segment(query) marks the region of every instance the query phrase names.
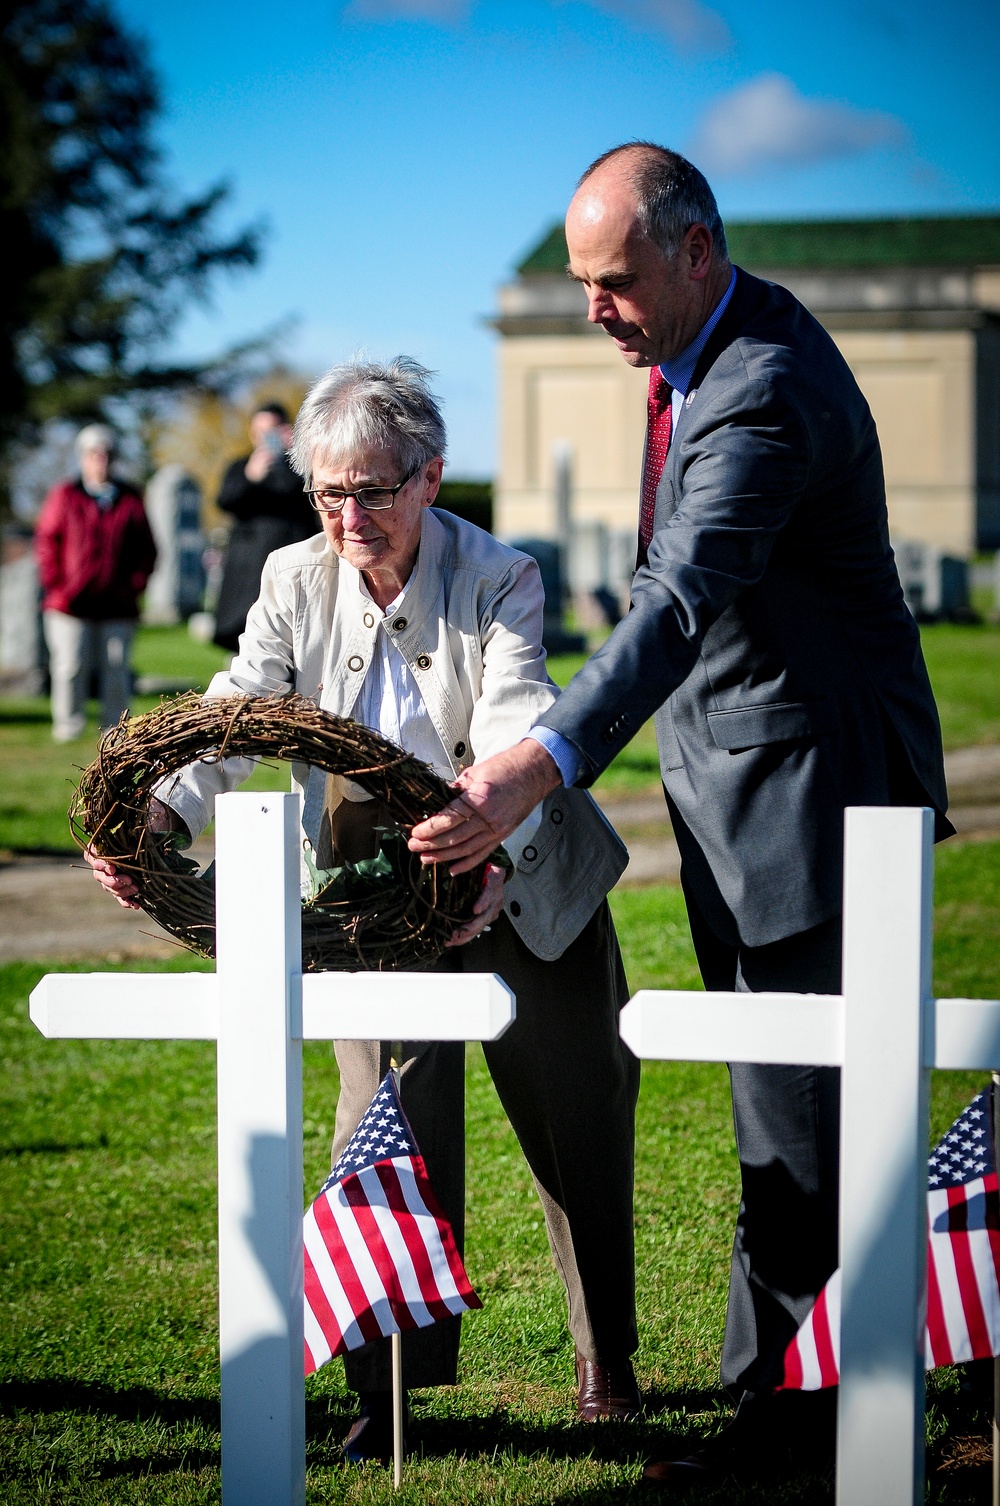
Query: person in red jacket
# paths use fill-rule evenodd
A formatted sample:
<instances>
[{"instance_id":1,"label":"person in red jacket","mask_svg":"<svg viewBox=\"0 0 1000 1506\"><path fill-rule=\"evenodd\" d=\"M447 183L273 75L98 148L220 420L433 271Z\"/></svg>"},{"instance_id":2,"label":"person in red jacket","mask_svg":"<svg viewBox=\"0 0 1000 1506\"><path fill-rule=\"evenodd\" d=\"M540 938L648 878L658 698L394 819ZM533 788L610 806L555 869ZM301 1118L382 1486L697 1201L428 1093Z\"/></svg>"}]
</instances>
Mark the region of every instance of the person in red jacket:
<instances>
[{"instance_id":1,"label":"person in red jacket","mask_svg":"<svg viewBox=\"0 0 1000 1506\"><path fill-rule=\"evenodd\" d=\"M111 467L116 451L116 436L110 427L96 423L81 430L76 442L80 476L56 484L45 499L36 528L35 545L43 594L43 626L50 659L54 741L65 742L80 736L85 727L87 694L92 670L98 668L104 729L115 724L127 708L131 689L129 656L138 613L138 599L154 567L157 552L139 492L111 477Z\"/></svg>"}]
</instances>

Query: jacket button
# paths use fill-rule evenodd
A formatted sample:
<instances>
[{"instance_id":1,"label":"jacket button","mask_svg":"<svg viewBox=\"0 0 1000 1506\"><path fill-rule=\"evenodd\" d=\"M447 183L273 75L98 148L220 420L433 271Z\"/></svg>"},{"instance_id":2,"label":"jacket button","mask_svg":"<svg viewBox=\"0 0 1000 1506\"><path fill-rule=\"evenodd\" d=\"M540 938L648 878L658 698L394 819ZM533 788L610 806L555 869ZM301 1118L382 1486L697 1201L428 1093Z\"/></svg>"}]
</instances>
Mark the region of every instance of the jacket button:
<instances>
[{"instance_id":1,"label":"jacket button","mask_svg":"<svg viewBox=\"0 0 1000 1506\"><path fill-rule=\"evenodd\" d=\"M421 670L427 670L431 668L431 659L429 655L425 654L420 654L416 660L416 667Z\"/></svg>"},{"instance_id":2,"label":"jacket button","mask_svg":"<svg viewBox=\"0 0 1000 1506\"><path fill-rule=\"evenodd\" d=\"M464 741L460 741L455 744L454 752L455 756L460 758L464 756L466 752L466 744Z\"/></svg>"},{"instance_id":3,"label":"jacket button","mask_svg":"<svg viewBox=\"0 0 1000 1506\"><path fill-rule=\"evenodd\" d=\"M563 820L563 811L557 808L552 811L551 816L551 821L555 824L560 824Z\"/></svg>"},{"instance_id":4,"label":"jacket button","mask_svg":"<svg viewBox=\"0 0 1000 1506\"><path fill-rule=\"evenodd\" d=\"M393 620L392 625L393 630L397 632L403 631L407 625L407 620L404 616L400 616Z\"/></svg>"},{"instance_id":5,"label":"jacket button","mask_svg":"<svg viewBox=\"0 0 1000 1506\"><path fill-rule=\"evenodd\" d=\"M513 900L510 905L510 913L515 917L519 917L521 913L521 905L517 900Z\"/></svg>"},{"instance_id":6,"label":"jacket button","mask_svg":"<svg viewBox=\"0 0 1000 1506\"><path fill-rule=\"evenodd\" d=\"M363 618L364 625L368 628L374 627L375 623L374 615L366 611Z\"/></svg>"},{"instance_id":7,"label":"jacket button","mask_svg":"<svg viewBox=\"0 0 1000 1506\"><path fill-rule=\"evenodd\" d=\"M537 858L537 849L532 845L528 845L523 850L522 856L526 861L531 862Z\"/></svg>"},{"instance_id":8,"label":"jacket button","mask_svg":"<svg viewBox=\"0 0 1000 1506\"><path fill-rule=\"evenodd\" d=\"M356 672L361 670L364 666L364 662L363 658L357 655L353 655L347 660L349 669Z\"/></svg>"}]
</instances>

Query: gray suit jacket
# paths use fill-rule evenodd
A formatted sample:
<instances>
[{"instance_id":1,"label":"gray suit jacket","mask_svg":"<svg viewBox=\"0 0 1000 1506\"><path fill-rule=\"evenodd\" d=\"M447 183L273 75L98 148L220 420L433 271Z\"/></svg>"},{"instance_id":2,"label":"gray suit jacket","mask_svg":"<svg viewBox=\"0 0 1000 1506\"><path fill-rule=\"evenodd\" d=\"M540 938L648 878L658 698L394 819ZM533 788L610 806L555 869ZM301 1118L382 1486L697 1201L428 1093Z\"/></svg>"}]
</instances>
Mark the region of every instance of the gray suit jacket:
<instances>
[{"instance_id":1,"label":"gray suit jacket","mask_svg":"<svg viewBox=\"0 0 1000 1506\"><path fill-rule=\"evenodd\" d=\"M940 728L914 622L904 603L889 539L879 443L869 407L834 342L790 292L739 271L732 299L698 363L658 488L653 542L633 585L632 610L540 721L569 738L586 757L588 785L655 711L663 781L681 845L686 883L718 936L756 947L799 932L835 915L841 907L843 807L858 804L932 804L939 813L939 836L948 833Z\"/></svg>"}]
</instances>

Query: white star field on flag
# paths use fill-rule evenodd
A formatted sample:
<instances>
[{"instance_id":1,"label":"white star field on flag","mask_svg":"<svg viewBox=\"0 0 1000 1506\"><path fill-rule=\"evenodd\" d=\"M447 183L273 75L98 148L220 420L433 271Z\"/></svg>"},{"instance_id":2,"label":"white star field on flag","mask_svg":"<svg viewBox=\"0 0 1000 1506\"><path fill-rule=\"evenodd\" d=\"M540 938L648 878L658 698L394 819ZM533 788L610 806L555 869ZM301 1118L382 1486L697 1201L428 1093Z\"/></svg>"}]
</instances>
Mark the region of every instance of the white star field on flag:
<instances>
[{"instance_id":1,"label":"white star field on flag","mask_svg":"<svg viewBox=\"0 0 1000 1506\"><path fill-rule=\"evenodd\" d=\"M928 1160L928 1183L931 1188L959 1187L994 1170L992 1148L988 1131L989 1113L986 1092L973 1101L937 1145Z\"/></svg>"},{"instance_id":2,"label":"white star field on flag","mask_svg":"<svg viewBox=\"0 0 1000 1506\"><path fill-rule=\"evenodd\" d=\"M415 1155L419 1153L405 1120L395 1102L386 1082L383 1082L354 1134L338 1160L322 1191L345 1177L381 1160L403 1155Z\"/></svg>"}]
</instances>

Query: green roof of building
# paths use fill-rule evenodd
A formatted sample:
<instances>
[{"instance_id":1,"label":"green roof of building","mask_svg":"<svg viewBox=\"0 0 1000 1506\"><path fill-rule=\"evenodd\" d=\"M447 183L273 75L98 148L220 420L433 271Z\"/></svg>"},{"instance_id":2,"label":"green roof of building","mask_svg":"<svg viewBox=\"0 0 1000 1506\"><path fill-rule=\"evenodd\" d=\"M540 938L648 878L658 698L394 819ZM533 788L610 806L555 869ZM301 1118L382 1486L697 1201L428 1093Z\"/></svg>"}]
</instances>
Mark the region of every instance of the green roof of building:
<instances>
[{"instance_id":1,"label":"green roof of building","mask_svg":"<svg viewBox=\"0 0 1000 1506\"><path fill-rule=\"evenodd\" d=\"M854 220L730 222L725 227L733 261L748 267L832 269L895 266L976 266L1000 264L1000 212L981 216L949 216ZM563 272L568 258L563 225L558 223L516 268L520 275Z\"/></svg>"}]
</instances>

